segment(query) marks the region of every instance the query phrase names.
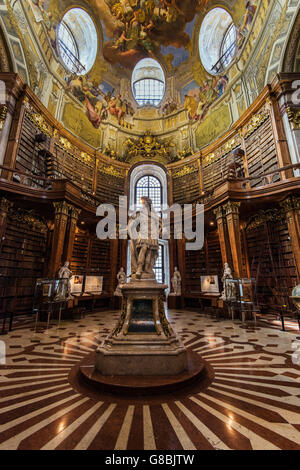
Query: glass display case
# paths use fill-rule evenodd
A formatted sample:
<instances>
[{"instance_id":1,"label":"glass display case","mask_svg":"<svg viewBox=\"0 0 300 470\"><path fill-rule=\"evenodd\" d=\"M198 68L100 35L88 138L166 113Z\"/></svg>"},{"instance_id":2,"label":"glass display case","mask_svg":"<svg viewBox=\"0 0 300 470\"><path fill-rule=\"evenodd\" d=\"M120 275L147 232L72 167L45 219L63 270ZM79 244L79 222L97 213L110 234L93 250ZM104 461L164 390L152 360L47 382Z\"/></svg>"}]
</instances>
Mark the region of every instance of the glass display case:
<instances>
[{"instance_id":1,"label":"glass display case","mask_svg":"<svg viewBox=\"0 0 300 470\"><path fill-rule=\"evenodd\" d=\"M74 295L81 295L83 292L84 276L82 275L73 275L70 281L71 289L71 294Z\"/></svg>"},{"instance_id":2,"label":"glass display case","mask_svg":"<svg viewBox=\"0 0 300 470\"><path fill-rule=\"evenodd\" d=\"M36 316L35 327L35 331L37 326L39 316L44 312L47 316L47 328L49 327L51 315L57 310L58 312L58 325L60 324L61 318L61 313L66 304L68 295L68 279L51 279L48 278L44 279L37 279L35 289L34 299L33 306L33 312Z\"/></svg>"},{"instance_id":3,"label":"glass display case","mask_svg":"<svg viewBox=\"0 0 300 470\"><path fill-rule=\"evenodd\" d=\"M218 294L219 292L219 285L218 276L216 275L209 275L205 276L201 276L200 278L201 286L201 292L204 293L214 293Z\"/></svg>"},{"instance_id":4,"label":"glass display case","mask_svg":"<svg viewBox=\"0 0 300 470\"><path fill-rule=\"evenodd\" d=\"M85 281L85 285L84 292L87 293L94 294L98 294L98 295L102 293L103 285L103 276L86 276Z\"/></svg>"},{"instance_id":5,"label":"glass display case","mask_svg":"<svg viewBox=\"0 0 300 470\"><path fill-rule=\"evenodd\" d=\"M224 282L224 290L225 296L224 300L227 305L233 321L237 313L243 323L248 317L252 318L254 311L256 311L256 302L254 297L255 289L255 280L252 278L226 278Z\"/></svg>"}]
</instances>

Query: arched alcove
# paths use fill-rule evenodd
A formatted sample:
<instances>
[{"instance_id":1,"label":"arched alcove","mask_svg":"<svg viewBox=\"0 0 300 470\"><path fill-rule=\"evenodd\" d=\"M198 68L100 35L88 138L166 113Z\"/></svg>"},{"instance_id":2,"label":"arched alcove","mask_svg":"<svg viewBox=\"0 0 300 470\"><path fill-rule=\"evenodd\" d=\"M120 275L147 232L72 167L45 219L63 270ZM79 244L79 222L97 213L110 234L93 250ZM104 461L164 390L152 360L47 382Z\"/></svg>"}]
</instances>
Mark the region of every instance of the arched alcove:
<instances>
[{"instance_id":1,"label":"arched alcove","mask_svg":"<svg viewBox=\"0 0 300 470\"><path fill-rule=\"evenodd\" d=\"M135 201L135 189L137 181L144 176L151 175L155 177L160 181L162 188L162 206L168 204L168 189L167 178L166 173L162 167L154 164L141 164L135 167L132 171L130 175L130 185L129 202L129 206L133 208Z\"/></svg>"},{"instance_id":2,"label":"arched alcove","mask_svg":"<svg viewBox=\"0 0 300 470\"><path fill-rule=\"evenodd\" d=\"M129 207L133 209L136 201L136 186L141 179L145 177L152 177L159 181L161 188L161 206L164 207L168 202L168 186L166 173L162 167L154 164L141 164L132 169L130 176ZM170 287L170 274L169 251L168 240L159 240L160 248L160 255L158 261L163 264L164 281ZM128 247L127 266L127 275L130 275L131 270L130 259L130 247ZM165 292L169 293L169 287Z\"/></svg>"}]
</instances>

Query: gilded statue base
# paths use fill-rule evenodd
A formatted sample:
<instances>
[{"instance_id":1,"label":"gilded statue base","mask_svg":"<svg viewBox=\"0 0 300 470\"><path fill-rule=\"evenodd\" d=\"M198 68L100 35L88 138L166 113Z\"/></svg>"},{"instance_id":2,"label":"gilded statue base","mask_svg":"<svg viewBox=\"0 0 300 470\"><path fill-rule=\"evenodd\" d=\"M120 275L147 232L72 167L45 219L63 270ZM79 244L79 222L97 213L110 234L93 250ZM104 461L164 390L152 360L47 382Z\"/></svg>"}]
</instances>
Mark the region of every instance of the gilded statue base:
<instances>
[{"instance_id":1,"label":"gilded statue base","mask_svg":"<svg viewBox=\"0 0 300 470\"><path fill-rule=\"evenodd\" d=\"M138 280L134 279L120 287L123 297L122 313L116 327L98 348L96 354L96 368L103 376L171 376L183 373L187 368L187 352L170 325L166 317L164 306L164 291L168 287L153 280Z\"/></svg>"}]
</instances>

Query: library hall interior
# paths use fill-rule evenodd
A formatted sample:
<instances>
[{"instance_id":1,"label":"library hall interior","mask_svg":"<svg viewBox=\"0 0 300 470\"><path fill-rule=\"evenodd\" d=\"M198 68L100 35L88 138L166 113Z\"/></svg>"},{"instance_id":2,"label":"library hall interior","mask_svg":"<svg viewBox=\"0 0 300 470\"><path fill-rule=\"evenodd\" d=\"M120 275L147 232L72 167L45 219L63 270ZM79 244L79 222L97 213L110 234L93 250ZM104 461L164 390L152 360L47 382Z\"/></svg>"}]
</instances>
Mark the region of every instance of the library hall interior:
<instances>
[{"instance_id":1,"label":"library hall interior","mask_svg":"<svg viewBox=\"0 0 300 470\"><path fill-rule=\"evenodd\" d=\"M0 450L79 450L116 451L187 452L227 450L300 450L300 0L0 0Z\"/></svg>"}]
</instances>

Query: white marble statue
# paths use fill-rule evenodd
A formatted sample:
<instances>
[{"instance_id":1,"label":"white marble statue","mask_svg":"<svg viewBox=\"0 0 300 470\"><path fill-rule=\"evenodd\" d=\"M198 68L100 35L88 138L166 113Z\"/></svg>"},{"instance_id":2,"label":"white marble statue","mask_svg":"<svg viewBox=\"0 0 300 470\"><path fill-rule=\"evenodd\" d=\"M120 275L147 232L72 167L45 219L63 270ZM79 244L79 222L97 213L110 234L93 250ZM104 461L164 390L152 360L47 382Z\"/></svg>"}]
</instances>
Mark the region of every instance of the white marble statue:
<instances>
[{"instance_id":1,"label":"white marble statue","mask_svg":"<svg viewBox=\"0 0 300 470\"><path fill-rule=\"evenodd\" d=\"M171 280L173 291L173 295L178 296L182 295L181 294L181 279L182 281L181 275L177 267L175 267L173 277L172 276Z\"/></svg>"},{"instance_id":2,"label":"white marble statue","mask_svg":"<svg viewBox=\"0 0 300 470\"><path fill-rule=\"evenodd\" d=\"M234 282L230 282L230 279L233 279L232 273L228 263L225 263L224 267L224 271L222 279L223 285L223 291L221 296L221 300L228 301L232 301L236 299L236 290Z\"/></svg>"},{"instance_id":3,"label":"white marble statue","mask_svg":"<svg viewBox=\"0 0 300 470\"><path fill-rule=\"evenodd\" d=\"M121 291L120 286L125 284L126 282L126 274L123 267L121 267L119 273L118 271L117 278L118 284L116 289L114 293L115 296L122 296L122 292Z\"/></svg>"},{"instance_id":4,"label":"white marble statue","mask_svg":"<svg viewBox=\"0 0 300 470\"><path fill-rule=\"evenodd\" d=\"M159 238L161 231L161 220L157 213L152 210L152 200L144 195L141 199L142 207L136 215L130 218L128 226L128 230L131 241L131 279L155 279L154 268L158 256L159 248Z\"/></svg>"},{"instance_id":5,"label":"white marble statue","mask_svg":"<svg viewBox=\"0 0 300 470\"><path fill-rule=\"evenodd\" d=\"M70 264L67 260L62 267L60 269L58 273L58 278L61 279L66 279L68 280L67 285L67 291L65 291L62 285L61 290L61 291L57 293L55 300L69 300L73 298L71 294L71 283L70 281L73 275L72 271L69 268Z\"/></svg>"}]
</instances>

